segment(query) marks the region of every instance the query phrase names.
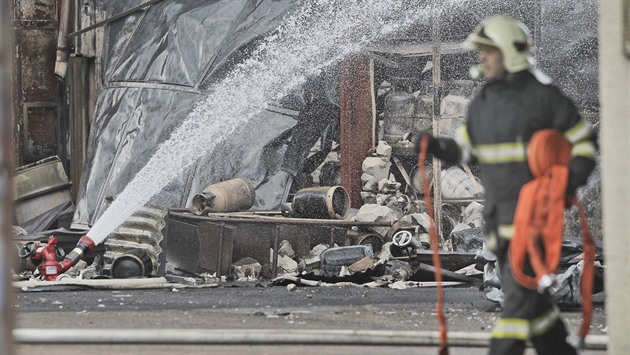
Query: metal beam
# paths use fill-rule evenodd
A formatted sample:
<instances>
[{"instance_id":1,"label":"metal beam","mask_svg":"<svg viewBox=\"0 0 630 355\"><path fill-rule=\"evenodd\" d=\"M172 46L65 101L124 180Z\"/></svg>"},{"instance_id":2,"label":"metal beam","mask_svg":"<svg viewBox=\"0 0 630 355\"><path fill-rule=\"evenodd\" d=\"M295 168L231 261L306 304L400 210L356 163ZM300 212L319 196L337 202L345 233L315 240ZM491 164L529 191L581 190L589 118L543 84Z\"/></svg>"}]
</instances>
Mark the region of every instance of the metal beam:
<instances>
[{"instance_id":1,"label":"metal beam","mask_svg":"<svg viewBox=\"0 0 630 355\"><path fill-rule=\"evenodd\" d=\"M359 330L337 329L318 330L284 329L280 331L275 329L111 329L34 329L22 328L14 330L16 341L25 344L219 344L252 345L269 344L273 345L284 344L315 344L346 345L351 344L392 346L415 345L440 345L439 333L434 331L378 330ZM487 332L449 332L449 345L455 347L461 346L470 347L487 347L491 334ZM600 335L591 335L586 338L585 349L606 349L608 337Z\"/></svg>"},{"instance_id":2,"label":"metal beam","mask_svg":"<svg viewBox=\"0 0 630 355\"><path fill-rule=\"evenodd\" d=\"M9 178L11 170L11 146L13 129L11 119L11 81L10 67L11 59L10 50L11 46L9 13L9 9L13 10L14 2L10 1L5 1L0 4L0 129L0 319L0 354L12 354L14 349L12 336L13 320L13 290L10 284L10 271L12 266L10 261L14 259L10 253L12 245L10 239L9 227L11 219L12 203L10 197L11 191Z\"/></svg>"},{"instance_id":3,"label":"metal beam","mask_svg":"<svg viewBox=\"0 0 630 355\"><path fill-rule=\"evenodd\" d=\"M130 15L156 3L163 1L164 0L151 0L137 6L108 18L104 20L87 27L75 32L69 34L67 37L69 39L73 38L87 32L105 25Z\"/></svg>"},{"instance_id":4,"label":"metal beam","mask_svg":"<svg viewBox=\"0 0 630 355\"><path fill-rule=\"evenodd\" d=\"M362 184L361 185L362 165L363 161L372 147L372 108L370 72L369 60L362 56L355 56L343 63L341 73L340 96L341 100L340 125L340 145L341 185L349 192L352 207L360 207L363 203L361 196Z\"/></svg>"},{"instance_id":5,"label":"metal beam","mask_svg":"<svg viewBox=\"0 0 630 355\"><path fill-rule=\"evenodd\" d=\"M440 136L440 107L442 87L441 78L441 37L439 11L436 10L441 7L441 2L434 1L434 14L432 18L433 71L432 69L433 79L433 107L432 124L434 136ZM432 171L434 184L434 193L433 197L434 207L434 221L436 226L437 234L441 239L440 243L443 250L449 250L450 243L445 243L447 236L442 236L442 202L441 179L441 169L442 165L440 159L433 159L433 167Z\"/></svg>"}]
</instances>

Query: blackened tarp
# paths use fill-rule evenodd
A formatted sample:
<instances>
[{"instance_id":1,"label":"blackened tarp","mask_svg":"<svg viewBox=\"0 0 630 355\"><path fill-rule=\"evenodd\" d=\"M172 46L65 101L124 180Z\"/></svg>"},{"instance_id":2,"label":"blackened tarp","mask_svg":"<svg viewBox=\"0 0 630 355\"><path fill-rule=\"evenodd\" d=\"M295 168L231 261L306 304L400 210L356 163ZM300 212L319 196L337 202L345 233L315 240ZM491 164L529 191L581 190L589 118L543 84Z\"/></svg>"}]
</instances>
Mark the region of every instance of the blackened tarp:
<instances>
[{"instance_id":1,"label":"blackened tarp","mask_svg":"<svg viewBox=\"0 0 630 355\"><path fill-rule=\"evenodd\" d=\"M252 43L277 27L296 2L291 0L178 0L165 0L113 23L106 28L106 39L102 70L104 87L99 94L88 146L88 153L77 201L77 208L73 221L73 227L89 227L146 163L159 144L168 138L173 129L181 122L203 94L203 89L218 75L213 75L216 70L238 60ZM260 119L268 121L266 125L241 129L238 141L230 141L213 153L222 159L205 158L197 165L208 168L202 171L193 166L178 181L174 181L151 202L166 207L184 207L190 196L210 183L239 176L249 179L257 186L263 182L269 171L274 171L283 154L283 145L266 146L297 123L290 113L262 112ZM102 2L108 16L120 13L141 3L137 0ZM263 153L268 156L271 148L280 159L264 159Z\"/></svg>"},{"instance_id":2,"label":"blackened tarp","mask_svg":"<svg viewBox=\"0 0 630 355\"><path fill-rule=\"evenodd\" d=\"M146 163L159 144L164 141L203 95L205 89L248 53L262 37L276 29L288 13L305 2L298 0L164 0L106 26L105 45L102 61L103 88L99 94L88 145L88 156L85 163L72 227L89 227ZM577 2L562 0L541 4L534 1L501 1L475 2L463 12L451 13L445 8L441 18L442 39L461 41L485 17L494 13L507 13L519 18L531 28L540 28L540 32L535 33L537 57L542 68L583 108L597 107L597 1ZM280 112L263 111L257 120L268 123L239 129L239 134L192 167L153 199L152 203L165 207L184 207L193 195L211 183L236 177L250 179L258 189L279 169L288 146L282 142L283 135L296 125L296 112ZM100 1L109 17L141 4L143 0ZM425 42L430 39L430 27L424 23L400 35L415 41ZM327 87L325 97L334 104L335 89ZM258 208L271 207L262 199L258 199ZM290 109L301 110L299 102ZM576 26L566 26L567 21Z\"/></svg>"}]
</instances>

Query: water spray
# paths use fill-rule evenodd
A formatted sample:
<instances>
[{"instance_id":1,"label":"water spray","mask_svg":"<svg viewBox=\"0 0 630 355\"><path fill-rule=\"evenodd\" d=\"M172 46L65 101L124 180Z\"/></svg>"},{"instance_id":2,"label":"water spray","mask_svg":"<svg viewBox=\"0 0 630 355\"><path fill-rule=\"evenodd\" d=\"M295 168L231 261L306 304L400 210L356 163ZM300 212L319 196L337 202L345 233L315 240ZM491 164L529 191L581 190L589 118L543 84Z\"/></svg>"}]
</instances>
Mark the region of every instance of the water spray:
<instances>
[{"instance_id":1,"label":"water spray","mask_svg":"<svg viewBox=\"0 0 630 355\"><path fill-rule=\"evenodd\" d=\"M105 211L98 210L93 214L98 217L88 233L96 244L100 244L112 231L163 189L189 167L195 165L203 155L208 155L227 141L229 136L246 123L252 120L271 103L277 102L305 83L308 79L341 62L350 55L363 52L366 47L411 27L416 23L431 19L439 9L432 5L421 5L411 0L378 1L346 0L312 0L298 7L284 18L281 25L262 40L243 61L236 65L219 81L212 83L206 92L206 96L198 102L166 140L159 145L151 157ZM443 7L459 6L461 0L446 0Z\"/></svg>"},{"instance_id":2,"label":"water spray","mask_svg":"<svg viewBox=\"0 0 630 355\"><path fill-rule=\"evenodd\" d=\"M44 245L37 243L27 243L20 251L20 257L25 258L29 258L32 264L36 266L40 274L47 281L56 281L62 278L61 275L72 267L86 254L95 248L96 244L89 236L85 235L80 238L74 249L64 258L61 249L57 246L58 241L56 237L52 236L49 238L48 243ZM59 261L60 257L63 260Z\"/></svg>"}]
</instances>

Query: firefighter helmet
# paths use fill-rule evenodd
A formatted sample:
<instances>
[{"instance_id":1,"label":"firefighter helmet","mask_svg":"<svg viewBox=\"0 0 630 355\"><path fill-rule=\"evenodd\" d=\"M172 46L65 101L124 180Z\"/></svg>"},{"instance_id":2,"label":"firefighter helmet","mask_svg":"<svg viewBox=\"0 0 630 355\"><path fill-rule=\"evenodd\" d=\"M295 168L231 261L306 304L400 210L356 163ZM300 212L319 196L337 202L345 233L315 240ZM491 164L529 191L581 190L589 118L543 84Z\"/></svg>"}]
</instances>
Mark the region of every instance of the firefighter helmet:
<instances>
[{"instance_id":1,"label":"firefighter helmet","mask_svg":"<svg viewBox=\"0 0 630 355\"><path fill-rule=\"evenodd\" d=\"M529 32L525 25L509 17L500 15L491 17L483 21L476 29L473 33L469 35L465 43L469 46L476 48L480 45L486 45L496 47L501 51L503 58L503 64L506 71L512 73L518 72L530 68L531 65L529 52L530 44Z\"/></svg>"}]
</instances>

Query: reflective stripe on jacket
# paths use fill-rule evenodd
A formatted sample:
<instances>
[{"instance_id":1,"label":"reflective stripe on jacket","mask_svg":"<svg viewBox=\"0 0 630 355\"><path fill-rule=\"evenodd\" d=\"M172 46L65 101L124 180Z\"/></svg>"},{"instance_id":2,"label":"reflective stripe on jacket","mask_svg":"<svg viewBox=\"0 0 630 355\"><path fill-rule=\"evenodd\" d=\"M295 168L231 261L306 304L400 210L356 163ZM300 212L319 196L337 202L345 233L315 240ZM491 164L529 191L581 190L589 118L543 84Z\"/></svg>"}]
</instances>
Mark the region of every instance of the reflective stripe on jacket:
<instances>
[{"instance_id":1,"label":"reflective stripe on jacket","mask_svg":"<svg viewBox=\"0 0 630 355\"><path fill-rule=\"evenodd\" d=\"M458 129L455 139L461 151L461 158L463 162L479 161L485 188L485 216L488 226L494 228L499 225L511 225L521 187L533 178L527 164L527 143L535 131L546 128L554 128L560 130L573 144L572 155L595 159L596 151L592 129L586 121L581 117L572 101L555 86L542 84L528 70L514 74L512 78L488 83L473 100L468 109L466 124Z\"/></svg>"}]
</instances>

